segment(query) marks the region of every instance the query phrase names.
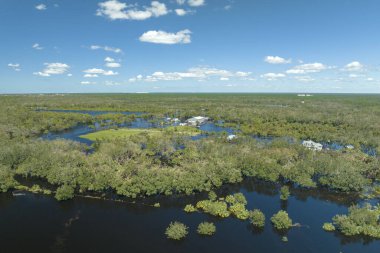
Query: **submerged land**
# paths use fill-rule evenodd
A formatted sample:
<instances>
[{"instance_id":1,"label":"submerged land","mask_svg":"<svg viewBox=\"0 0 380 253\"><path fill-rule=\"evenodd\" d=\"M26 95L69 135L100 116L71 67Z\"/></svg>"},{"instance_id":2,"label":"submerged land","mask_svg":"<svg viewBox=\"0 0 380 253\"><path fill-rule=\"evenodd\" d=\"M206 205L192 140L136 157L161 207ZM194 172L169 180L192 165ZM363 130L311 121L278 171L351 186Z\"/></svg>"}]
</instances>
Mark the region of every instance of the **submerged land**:
<instances>
[{"instance_id":1,"label":"submerged land","mask_svg":"<svg viewBox=\"0 0 380 253\"><path fill-rule=\"evenodd\" d=\"M304 226L295 214L288 216L287 209L288 200L304 191L304 197L323 195L329 197L320 197L321 204L329 202L344 203L345 209L326 217L314 229L331 231L337 236L380 239L379 209L380 187L380 95L359 95L313 94L309 96L296 94L47 94L35 95L0 95L0 189L4 194L30 192L52 196L59 201L67 201L83 196L94 198L138 203L148 201L152 207L161 208L157 198L195 198L196 200L181 202L179 209L191 213L204 213L217 219L233 217L238 220L249 220L252 227L263 230L266 224L273 224L273 229L278 230L284 244L288 239L287 234L290 229ZM244 184L247 180L260 184L267 184L270 192L281 195L278 199L282 203L278 210L266 213L258 208L251 208L249 193L233 192L224 192L225 187ZM165 234L180 239L187 236L188 230L186 224L172 222ZM198 226L198 233L205 235L219 234L216 220ZM184 124L195 116L208 118L207 122L198 125ZM304 143L317 143L319 148L310 147Z\"/></svg>"}]
</instances>

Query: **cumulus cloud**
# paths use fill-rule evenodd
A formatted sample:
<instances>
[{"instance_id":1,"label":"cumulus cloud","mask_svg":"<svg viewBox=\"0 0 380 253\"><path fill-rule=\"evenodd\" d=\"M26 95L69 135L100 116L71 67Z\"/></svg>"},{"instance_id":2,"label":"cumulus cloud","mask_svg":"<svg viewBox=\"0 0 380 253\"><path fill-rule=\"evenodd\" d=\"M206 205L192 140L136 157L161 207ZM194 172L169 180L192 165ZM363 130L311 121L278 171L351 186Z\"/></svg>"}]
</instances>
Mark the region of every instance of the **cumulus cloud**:
<instances>
[{"instance_id":1,"label":"cumulus cloud","mask_svg":"<svg viewBox=\"0 0 380 253\"><path fill-rule=\"evenodd\" d=\"M107 62L105 65L106 67L111 68L117 68L121 67L121 64L116 62Z\"/></svg>"},{"instance_id":2,"label":"cumulus cloud","mask_svg":"<svg viewBox=\"0 0 380 253\"><path fill-rule=\"evenodd\" d=\"M286 75L281 73L267 73L262 75L261 76L261 77L269 81L275 81L282 78L286 77Z\"/></svg>"},{"instance_id":3,"label":"cumulus cloud","mask_svg":"<svg viewBox=\"0 0 380 253\"><path fill-rule=\"evenodd\" d=\"M98 77L98 75L111 76L118 75L118 72L115 72L111 70L105 70L97 68L93 68L82 71L85 73L84 77Z\"/></svg>"},{"instance_id":4,"label":"cumulus cloud","mask_svg":"<svg viewBox=\"0 0 380 253\"><path fill-rule=\"evenodd\" d=\"M107 46L91 45L90 48L92 50L102 50L110 52L118 53L122 53L122 50L120 48L116 48Z\"/></svg>"},{"instance_id":5,"label":"cumulus cloud","mask_svg":"<svg viewBox=\"0 0 380 253\"><path fill-rule=\"evenodd\" d=\"M176 14L179 16L185 16L187 13L187 11L183 9L175 9Z\"/></svg>"},{"instance_id":6,"label":"cumulus cloud","mask_svg":"<svg viewBox=\"0 0 380 253\"><path fill-rule=\"evenodd\" d=\"M167 9L165 4L157 1L152 1L150 6L139 9L137 8L137 4L131 5L124 3L120 2L117 0L111 0L99 3L99 8L97 11L97 16L104 16L112 20L119 20L117 19L126 20L144 20L153 17L157 17L165 15L169 13L168 9Z\"/></svg>"},{"instance_id":7,"label":"cumulus cloud","mask_svg":"<svg viewBox=\"0 0 380 253\"><path fill-rule=\"evenodd\" d=\"M286 71L287 74L300 74L315 73L320 72L329 68L325 65L321 63L308 63L310 64L305 64L296 66Z\"/></svg>"},{"instance_id":8,"label":"cumulus cloud","mask_svg":"<svg viewBox=\"0 0 380 253\"><path fill-rule=\"evenodd\" d=\"M8 63L10 64L6 65L15 71L21 71L20 66L22 66L18 63Z\"/></svg>"},{"instance_id":9,"label":"cumulus cloud","mask_svg":"<svg viewBox=\"0 0 380 253\"><path fill-rule=\"evenodd\" d=\"M61 63L58 62L54 63L44 63L45 67L42 71L38 72L35 72L32 74L44 77L48 77L52 75L58 75L66 73L69 70L70 66L64 63Z\"/></svg>"},{"instance_id":10,"label":"cumulus cloud","mask_svg":"<svg viewBox=\"0 0 380 253\"><path fill-rule=\"evenodd\" d=\"M121 64L115 61L116 60L110 57L107 57L103 60L106 62L105 66L109 68L117 68L121 67Z\"/></svg>"},{"instance_id":11,"label":"cumulus cloud","mask_svg":"<svg viewBox=\"0 0 380 253\"><path fill-rule=\"evenodd\" d=\"M364 70L364 66L359 62L358 61L354 61L350 63L345 66L343 70L353 72L357 71L361 71Z\"/></svg>"},{"instance_id":12,"label":"cumulus cloud","mask_svg":"<svg viewBox=\"0 0 380 253\"><path fill-rule=\"evenodd\" d=\"M38 43L36 43L32 45L32 48L37 50L41 50L44 48Z\"/></svg>"},{"instance_id":13,"label":"cumulus cloud","mask_svg":"<svg viewBox=\"0 0 380 253\"><path fill-rule=\"evenodd\" d=\"M150 31L146 32L139 37L140 41L145 42L160 44L186 44L191 43L191 31L187 29L174 33L170 33L163 31Z\"/></svg>"},{"instance_id":14,"label":"cumulus cloud","mask_svg":"<svg viewBox=\"0 0 380 253\"><path fill-rule=\"evenodd\" d=\"M35 6L36 9L40 11L43 11L47 9L47 6L44 4L39 4Z\"/></svg>"},{"instance_id":15,"label":"cumulus cloud","mask_svg":"<svg viewBox=\"0 0 380 253\"><path fill-rule=\"evenodd\" d=\"M188 0L188 4L193 7L197 7L201 6L205 4L205 1L203 0Z\"/></svg>"},{"instance_id":16,"label":"cumulus cloud","mask_svg":"<svg viewBox=\"0 0 380 253\"><path fill-rule=\"evenodd\" d=\"M266 62L272 64L286 64L291 63L291 59L285 59L281 57L277 56L266 56L264 60Z\"/></svg>"},{"instance_id":17,"label":"cumulus cloud","mask_svg":"<svg viewBox=\"0 0 380 253\"><path fill-rule=\"evenodd\" d=\"M240 78L244 80L252 73L250 72L245 72L241 71L235 72L221 69L205 67L194 67L196 68L191 68L184 72L165 72L157 71L150 75L146 76L139 75L129 80L130 82L143 81L151 82L160 81L175 81L187 79L195 79L199 81L206 80L212 78L219 78L219 80L226 80L232 78Z\"/></svg>"}]
</instances>

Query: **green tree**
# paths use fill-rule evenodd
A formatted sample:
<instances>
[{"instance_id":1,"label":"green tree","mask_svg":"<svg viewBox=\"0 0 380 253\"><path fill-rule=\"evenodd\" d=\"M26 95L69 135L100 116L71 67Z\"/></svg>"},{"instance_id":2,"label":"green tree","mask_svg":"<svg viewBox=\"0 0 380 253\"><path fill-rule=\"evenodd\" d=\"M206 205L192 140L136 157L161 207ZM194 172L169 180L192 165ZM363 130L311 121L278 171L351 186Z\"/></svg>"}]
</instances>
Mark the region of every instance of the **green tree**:
<instances>
[{"instance_id":1,"label":"green tree","mask_svg":"<svg viewBox=\"0 0 380 253\"><path fill-rule=\"evenodd\" d=\"M71 199L74 197L74 188L72 186L68 185L63 185L59 187L58 187L56 191L55 198L60 201Z\"/></svg>"},{"instance_id":2,"label":"green tree","mask_svg":"<svg viewBox=\"0 0 380 253\"><path fill-rule=\"evenodd\" d=\"M252 224L257 227L262 228L265 226L265 216L263 212L258 209L254 209L254 210L249 212L249 217L251 224Z\"/></svg>"},{"instance_id":3,"label":"green tree","mask_svg":"<svg viewBox=\"0 0 380 253\"><path fill-rule=\"evenodd\" d=\"M198 227L197 232L202 235L211 235L215 234L216 230L215 224L207 222L201 222Z\"/></svg>"},{"instance_id":4,"label":"green tree","mask_svg":"<svg viewBox=\"0 0 380 253\"><path fill-rule=\"evenodd\" d=\"M167 238L175 240L180 240L186 237L188 233L188 227L182 223L176 221L171 223L170 223L165 232Z\"/></svg>"},{"instance_id":5,"label":"green tree","mask_svg":"<svg viewBox=\"0 0 380 253\"><path fill-rule=\"evenodd\" d=\"M292 221L289 217L288 213L286 211L280 210L279 212L275 214L271 217L271 221L276 229L281 230L286 230L292 227Z\"/></svg>"},{"instance_id":6,"label":"green tree","mask_svg":"<svg viewBox=\"0 0 380 253\"><path fill-rule=\"evenodd\" d=\"M282 200L286 200L288 199L290 195L290 191L288 186L282 186L280 190L280 199Z\"/></svg>"}]
</instances>

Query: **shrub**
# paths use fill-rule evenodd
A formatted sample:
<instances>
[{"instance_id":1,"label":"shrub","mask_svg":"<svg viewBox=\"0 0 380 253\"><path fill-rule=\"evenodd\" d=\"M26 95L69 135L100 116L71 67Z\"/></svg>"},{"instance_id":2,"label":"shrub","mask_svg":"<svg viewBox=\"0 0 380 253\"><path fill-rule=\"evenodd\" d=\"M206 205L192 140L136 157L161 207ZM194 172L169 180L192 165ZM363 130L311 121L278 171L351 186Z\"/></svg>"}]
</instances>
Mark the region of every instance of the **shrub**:
<instances>
[{"instance_id":1,"label":"shrub","mask_svg":"<svg viewBox=\"0 0 380 253\"><path fill-rule=\"evenodd\" d=\"M282 210L279 211L279 212L275 214L271 217L271 221L276 229L280 230L284 230L289 229L292 225L292 221L289 217L287 212Z\"/></svg>"},{"instance_id":2,"label":"shrub","mask_svg":"<svg viewBox=\"0 0 380 253\"><path fill-rule=\"evenodd\" d=\"M55 198L60 201L71 199L74 197L74 188L71 186L67 185L63 185L59 187L58 186L55 196Z\"/></svg>"},{"instance_id":3,"label":"shrub","mask_svg":"<svg viewBox=\"0 0 380 253\"><path fill-rule=\"evenodd\" d=\"M380 208L379 206L373 207L369 204L368 204L363 207L355 206L350 207L349 210L348 215L337 215L333 217L333 223L338 230L347 236L364 235L376 238L380 238L380 223L379 225Z\"/></svg>"},{"instance_id":4,"label":"shrub","mask_svg":"<svg viewBox=\"0 0 380 253\"><path fill-rule=\"evenodd\" d=\"M264 227L265 223L265 216L263 212L257 209L254 210L249 212L249 216L251 224L252 224L257 227L261 228Z\"/></svg>"},{"instance_id":5,"label":"shrub","mask_svg":"<svg viewBox=\"0 0 380 253\"><path fill-rule=\"evenodd\" d=\"M283 200L287 200L289 198L290 194L289 187L287 186L283 186L282 188L281 186L280 193L280 199Z\"/></svg>"},{"instance_id":6,"label":"shrub","mask_svg":"<svg viewBox=\"0 0 380 253\"><path fill-rule=\"evenodd\" d=\"M153 207L158 208L160 207L160 203L156 202L158 203L154 203Z\"/></svg>"},{"instance_id":7,"label":"shrub","mask_svg":"<svg viewBox=\"0 0 380 253\"><path fill-rule=\"evenodd\" d=\"M175 240L179 240L184 238L187 236L188 232L188 227L182 223L176 221L171 223L170 223L165 232L167 238Z\"/></svg>"},{"instance_id":8,"label":"shrub","mask_svg":"<svg viewBox=\"0 0 380 253\"><path fill-rule=\"evenodd\" d=\"M201 223L200 223L198 227L197 232L202 235L212 235L216 232L216 228L214 224L212 223L207 222L203 222Z\"/></svg>"},{"instance_id":9,"label":"shrub","mask_svg":"<svg viewBox=\"0 0 380 253\"><path fill-rule=\"evenodd\" d=\"M214 201L217 199L217 196L215 192L214 191L210 191L208 194L208 196L209 200Z\"/></svg>"},{"instance_id":10,"label":"shrub","mask_svg":"<svg viewBox=\"0 0 380 253\"><path fill-rule=\"evenodd\" d=\"M330 231L335 231L335 226L331 223L324 223L322 227L322 228L326 231L332 232Z\"/></svg>"},{"instance_id":11,"label":"shrub","mask_svg":"<svg viewBox=\"0 0 380 253\"><path fill-rule=\"evenodd\" d=\"M197 211L197 209L191 204L189 204L185 206L184 211L189 213Z\"/></svg>"},{"instance_id":12,"label":"shrub","mask_svg":"<svg viewBox=\"0 0 380 253\"><path fill-rule=\"evenodd\" d=\"M249 217L249 212L250 211L246 210L245 205L244 205L240 203L236 203L236 204L230 206L229 211L239 219L244 220L248 219Z\"/></svg>"},{"instance_id":13,"label":"shrub","mask_svg":"<svg viewBox=\"0 0 380 253\"><path fill-rule=\"evenodd\" d=\"M247 204L247 201L245 197L242 193L238 193L231 195L227 195L225 201L229 204L234 205L232 204L239 203L245 205Z\"/></svg>"},{"instance_id":14,"label":"shrub","mask_svg":"<svg viewBox=\"0 0 380 253\"><path fill-rule=\"evenodd\" d=\"M230 213L229 213L227 205L225 202L221 201L201 200L203 201L199 201L196 205L196 208L203 210L206 213L208 213L212 215L217 216L224 218L229 217Z\"/></svg>"}]
</instances>

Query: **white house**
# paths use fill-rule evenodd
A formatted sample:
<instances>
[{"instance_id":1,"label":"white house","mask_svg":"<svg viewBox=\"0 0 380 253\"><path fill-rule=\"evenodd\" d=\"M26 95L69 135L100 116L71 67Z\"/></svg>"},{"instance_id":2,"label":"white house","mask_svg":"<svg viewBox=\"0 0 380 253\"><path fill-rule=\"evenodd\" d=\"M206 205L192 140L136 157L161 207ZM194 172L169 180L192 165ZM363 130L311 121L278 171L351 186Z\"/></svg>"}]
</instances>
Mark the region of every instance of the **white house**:
<instances>
[{"instance_id":1,"label":"white house","mask_svg":"<svg viewBox=\"0 0 380 253\"><path fill-rule=\"evenodd\" d=\"M231 141L237 138L237 136L232 134L230 135L228 135L227 138L228 141Z\"/></svg>"},{"instance_id":2,"label":"white house","mask_svg":"<svg viewBox=\"0 0 380 253\"><path fill-rule=\"evenodd\" d=\"M323 145L319 143L309 140L306 141L304 141L303 140L302 145L305 147L311 150L317 151L321 151L323 149Z\"/></svg>"},{"instance_id":3,"label":"white house","mask_svg":"<svg viewBox=\"0 0 380 253\"><path fill-rule=\"evenodd\" d=\"M186 120L186 124L189 126L199 126L205 124L209 119L208 117L196 116L197 117L190 118Z\"/></svg>"}]
</instances>

